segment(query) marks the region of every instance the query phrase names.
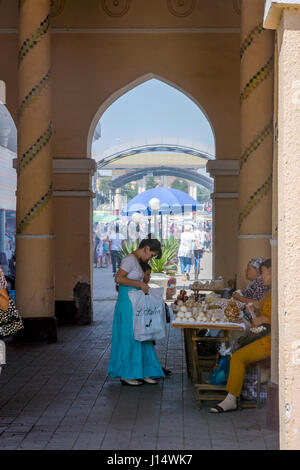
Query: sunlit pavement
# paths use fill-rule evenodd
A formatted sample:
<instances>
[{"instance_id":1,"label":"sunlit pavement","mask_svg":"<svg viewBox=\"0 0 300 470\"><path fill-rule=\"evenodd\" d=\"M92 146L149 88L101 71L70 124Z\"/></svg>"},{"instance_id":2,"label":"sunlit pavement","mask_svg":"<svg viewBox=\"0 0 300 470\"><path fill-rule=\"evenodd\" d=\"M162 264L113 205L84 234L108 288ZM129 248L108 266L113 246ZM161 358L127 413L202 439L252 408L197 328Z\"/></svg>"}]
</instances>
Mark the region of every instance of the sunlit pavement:
<instances>
[{"instance_id":1,"label":"sunlit pavement","mask_svg":"<svg viewBox=\"0 0 300 470\"><path fill-rule=\"evenodd\" d=\"M227 414L217 415L209 413L209 408L214 402L206 402L200 410L195 401L193 386L187 377L184 355L183 339L180 330L169 327L167 337L156 345L156 350L161 364L174 371L172 376L161 380L157 386L145 385L137 388L121 386L118 380L107 379L106 368L109 359L114 300L94 300L94 322L87 326L60 326L58 330L58 342L54 344L7 344L7 364L0 378L0 449L104 450L138 450L147 449L152 450L243 449L278 449L277 433L265 428L266 409L246 409ZM95 298L111 298L115 295L111 268L94 270Z\"/></svg>"}]
</instances>

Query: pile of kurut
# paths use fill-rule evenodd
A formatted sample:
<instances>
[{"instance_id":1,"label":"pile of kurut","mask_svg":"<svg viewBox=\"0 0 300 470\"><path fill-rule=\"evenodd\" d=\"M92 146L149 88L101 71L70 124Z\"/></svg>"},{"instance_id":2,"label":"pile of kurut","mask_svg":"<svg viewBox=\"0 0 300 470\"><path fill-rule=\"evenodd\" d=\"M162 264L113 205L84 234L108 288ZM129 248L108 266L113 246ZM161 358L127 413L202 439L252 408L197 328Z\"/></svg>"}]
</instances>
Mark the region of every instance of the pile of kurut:
<instances>
[{"instance_id":1,"label":"pile of kurut","mask_svg":"<svg viewBox=\"0 0 300 470\"><path fill-rule=\"evenodd\" d=\"M206 296L205 300L195 300L193 294L186 300L186 296L181 295L172 305L172 309L175 316L175 321L189 323L220 323L237 321L238 317L237 314L234 318L230 316L227 317L224 312L229 303L234 302L234 300L221 299L219 295L213 294ZM237 311L236 309L235 312L239 311L240 312L239 316L243 315L236 304Z\"/></svg>"}]
</instances>

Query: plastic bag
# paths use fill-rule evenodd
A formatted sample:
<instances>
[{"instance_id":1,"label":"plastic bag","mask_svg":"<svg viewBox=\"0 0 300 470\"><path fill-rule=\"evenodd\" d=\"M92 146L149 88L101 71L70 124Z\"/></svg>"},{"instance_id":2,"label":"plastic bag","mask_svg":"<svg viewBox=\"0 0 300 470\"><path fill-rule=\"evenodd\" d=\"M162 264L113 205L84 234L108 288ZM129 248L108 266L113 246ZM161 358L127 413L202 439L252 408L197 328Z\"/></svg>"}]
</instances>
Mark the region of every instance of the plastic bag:
<instances>
[{"instance_id":1,"label":"plastic bag","mask_svg":"<svg viewBox=\"0 0 300 470\"><path fill-rule=\"evenodd\" d=\"M165 317L166 319L165 305L163 299L163 288L156 288L154 289L150 289L149 294L145 295L143 291L139 290L135 290L129 291L129 296L133 309L133 327L135 340L140 341L153 341L161 339L165 336Z\"/></svg>"},{"instance_id":2,"label":"plastic bag","mask_svg":"<svg viewBox=\"0 0 300 470\"><path fill-rule=\"evenodd\" d=\"M228 359L227 356L223 356L220 360L217 367L210 375L210 384L215 385L226 385L229 372L230 364Z\"/></svg>"}]
</instances>

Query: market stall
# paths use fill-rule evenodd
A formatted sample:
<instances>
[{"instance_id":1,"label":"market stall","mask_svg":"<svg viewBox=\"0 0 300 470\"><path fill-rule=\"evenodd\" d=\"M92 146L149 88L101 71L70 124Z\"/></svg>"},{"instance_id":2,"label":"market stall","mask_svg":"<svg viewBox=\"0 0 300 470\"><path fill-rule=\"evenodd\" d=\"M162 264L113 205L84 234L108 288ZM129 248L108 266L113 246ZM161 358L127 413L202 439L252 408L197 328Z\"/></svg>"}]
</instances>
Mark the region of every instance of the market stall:
<instances>
[{"instance_id":1,"label":"market stall","mask_svg":"<svg viewBox=\"0 0 300 470\"><path fill-rule=\"evenodd\" d=\"M234 300L223 298L226 291L222 278L215 281L207 281L203 283L196 281L191 286L192 293L189 297L186 290L181 290L175 301L171 306L173 314L172 327L179 328L183 331L187 369L187 373L195 385L197 400L217 400L224 397L226 380L222 383L211 383L211 374L216 365L216 353L202 355L199 351L199 344L217 344L224 353L234 347L234 341L246 334L249 325L243 316L242 305Z\"/></svg>"}]
</instances>

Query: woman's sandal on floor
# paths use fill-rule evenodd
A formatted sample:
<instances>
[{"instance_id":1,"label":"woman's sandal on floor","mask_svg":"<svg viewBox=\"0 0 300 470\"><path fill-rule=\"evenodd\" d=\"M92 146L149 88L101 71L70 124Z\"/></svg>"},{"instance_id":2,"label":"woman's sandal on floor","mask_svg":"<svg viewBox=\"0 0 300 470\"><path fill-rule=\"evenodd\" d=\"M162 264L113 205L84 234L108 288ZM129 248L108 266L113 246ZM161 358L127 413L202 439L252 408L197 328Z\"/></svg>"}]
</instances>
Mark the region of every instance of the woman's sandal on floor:
<instances>
[{"instance_id":1,"label":"woman's sandal on floor","mask_svg":"<svg viewBox=\"0 0 300 470\"><path fill-rule=\"evenodd\" d=\"M213 413L224 413L232 411L236 411L238 408L238 407L226 410L224 410L221 406L217 405L214 407L210 408L210 412Z\"/></svg>"},{"instance_id":2,"label":"woman's sandal on floor","mask_svg":"<svg viewBox=\"0 0 300 470\"><path fill-rule=\"evenodd\" d=\"M153 379L149 377L142 379L142 382L146 384L155 385L153 384L158 384L158 380Z\"/></svg>"},{"instance_id":3,"label":"woman's sandal on floor","mask_svg":"<svg viewBox=\"0 0 300 470\"><path fill-rule=\"evenodd\" d=\"M143 382L135 379L128 380L126 379L120 379L120 381L122 385L131 386L139 386L143 384Z\"/></svg>"}]
</instances>

